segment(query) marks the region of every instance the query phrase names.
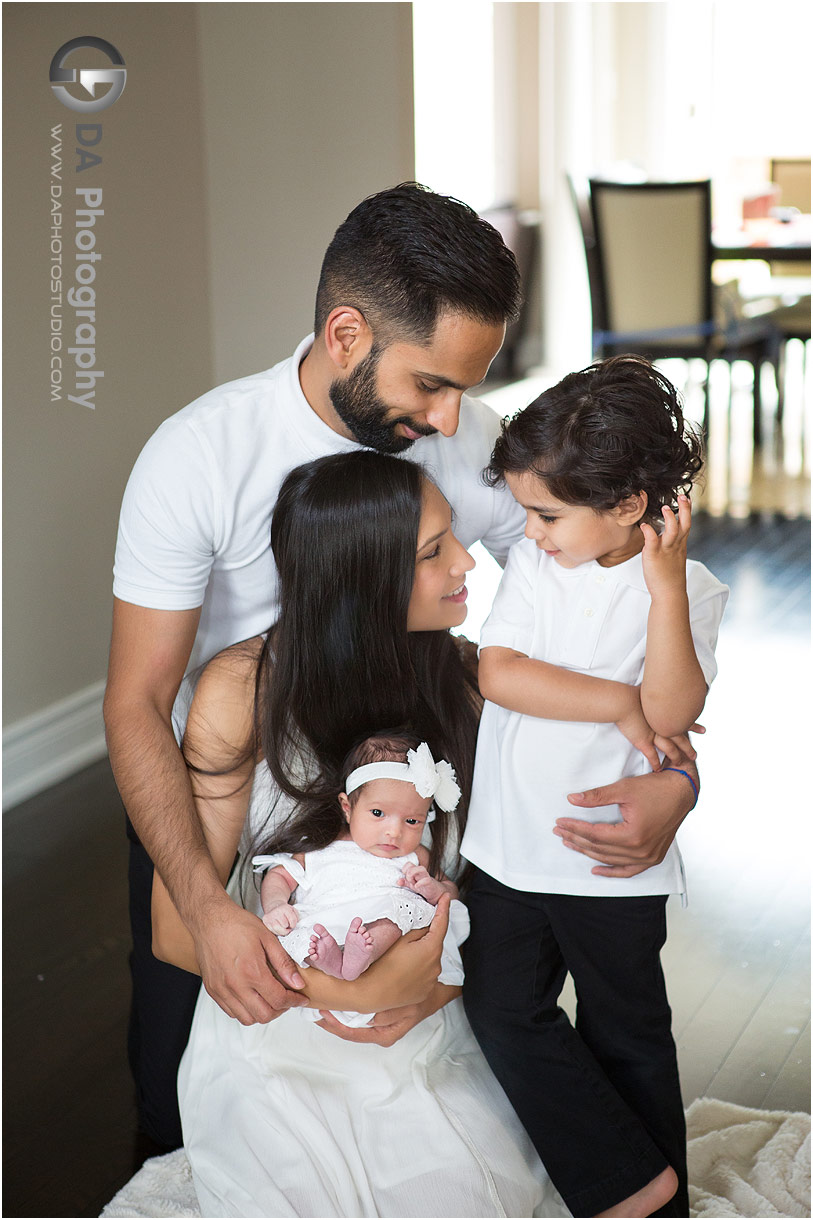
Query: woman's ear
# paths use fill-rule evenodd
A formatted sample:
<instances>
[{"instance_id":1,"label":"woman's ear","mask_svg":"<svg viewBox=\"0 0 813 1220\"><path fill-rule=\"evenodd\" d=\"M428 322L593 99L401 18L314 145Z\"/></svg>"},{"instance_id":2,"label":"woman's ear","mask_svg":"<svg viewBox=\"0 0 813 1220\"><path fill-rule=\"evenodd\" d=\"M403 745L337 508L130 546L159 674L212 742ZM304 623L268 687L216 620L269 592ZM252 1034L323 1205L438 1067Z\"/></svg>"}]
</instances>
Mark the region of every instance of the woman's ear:
<instances>
[{"instance_id":1,"label":"woman's ear","mask_svg":"<svg viewBox=\"0 0 813 1220\"><path fill-rule=\"evenodd\" d=\"M345 815L345 820L349 823L351 811L351 808L347 794L343 792L339 794L339 803Z\"/></svg>"},{"instance_id":2,"label":"woman's ear","mask_svg":"<svg viewBox=\"0 0 813 1220\"><path fill-rule=\"evenodd\" d=\"M618 524L627 526L639 523L645 514L648 504L648 494L643 490L627 497L614 507L611 511L615 517Z\"/></svg>"}]
</instances>

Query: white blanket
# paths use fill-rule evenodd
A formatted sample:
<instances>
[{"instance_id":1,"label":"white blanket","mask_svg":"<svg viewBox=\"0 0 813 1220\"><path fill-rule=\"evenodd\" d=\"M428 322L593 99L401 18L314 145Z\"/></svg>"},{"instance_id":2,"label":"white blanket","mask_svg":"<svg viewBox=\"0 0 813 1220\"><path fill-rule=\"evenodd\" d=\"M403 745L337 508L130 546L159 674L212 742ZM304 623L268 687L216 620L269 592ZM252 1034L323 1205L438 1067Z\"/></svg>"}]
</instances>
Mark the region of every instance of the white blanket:
<instances>
[{"instance_id":1,"label":"white blanket","mask_svg":"<svg viewBox=\"0 0 813 1220\"><path fill-rule=\"evenodd\" d=\"M754 1110L709 1098L694 1100L687 1113L691 1217L810 1217L810 1118L809 1114ZM103 1211L102 1217L196 1217L200 1215L185 1154L181 1151L149 1160Z\"/></svg>"}]
</instances>

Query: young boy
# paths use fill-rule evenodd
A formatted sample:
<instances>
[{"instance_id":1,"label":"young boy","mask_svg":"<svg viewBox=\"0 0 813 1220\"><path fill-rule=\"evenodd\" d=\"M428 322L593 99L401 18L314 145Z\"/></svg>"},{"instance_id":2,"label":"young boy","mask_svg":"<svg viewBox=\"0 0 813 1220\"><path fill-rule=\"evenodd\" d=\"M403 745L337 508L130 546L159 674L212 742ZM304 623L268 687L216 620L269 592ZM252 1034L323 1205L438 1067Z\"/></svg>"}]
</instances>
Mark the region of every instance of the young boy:
<instances>
[{"instance_id":1,"label":"young boy","mask_svg":"<svg viewBox=\"0 0 813 1220\"><path fill-rule=\"evenodd\" d=\"M674 387L644 359L621 355L568 376L503 427L485 477L492 486L505 481L526 512L526 538L513 548L480 644L480 686L486 701L478 741L473 794L461 852L476 868L468 901L473 929L466 951L465 1007L482 1048L574 1215L688 1215L684 1119L671 1021L659 956L665 937L665 897L686 891L679 851L672 845L661 863L633 877L610 876L589 857L567 849L555 822L573 813L565 795L661 767L659 749L681 759L670 739L685 735L699 715L715 672L714 649L728 590L701 565L685 559L690 520L688 492L702 465L698 440L686 430ZM579 998L575 1030L557 1003L568 971ZM616 806L595 811L594 821L620 821Z\"/></svg>"}]
</instances>

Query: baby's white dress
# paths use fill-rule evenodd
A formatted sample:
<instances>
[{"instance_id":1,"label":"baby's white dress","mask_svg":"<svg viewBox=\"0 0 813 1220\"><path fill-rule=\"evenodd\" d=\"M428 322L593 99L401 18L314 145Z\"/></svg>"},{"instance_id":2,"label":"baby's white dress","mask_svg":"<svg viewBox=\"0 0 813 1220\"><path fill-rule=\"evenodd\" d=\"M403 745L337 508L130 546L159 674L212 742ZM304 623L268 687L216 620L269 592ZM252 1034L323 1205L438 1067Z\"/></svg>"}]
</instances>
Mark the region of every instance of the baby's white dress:
<instances>
[{"instance_id":1,"label":"baby's white dress","mask_svg":"<svg viewBox=\"0 0 813 1220\"><path fill-rule=\"evenodd\" d=\"M556 1217L569 1215L474 1039L458 998L418 1024L391 1048L346 1041L288 1011L269 1024L245 1027L228 1017L202 988L179 1076L179 1096L185 1144L203 1217ZM262 763L255 778L250 816L273 799L270 776ZM252 888L246 905L260 914L259 893Z\"/></svg>"},{"instance_id":2,"label":"baby's white dress","mask_svg":"<svg viewBox=\"0 0 813 1220\"><path fill-rule=\"evenodd\" d=\"M288 934L279 937L281 944L298 964L306 966L315 923L320 923L342 946L351 921L359 916L367 923L380 919L390 919L403 933L429 926L436 908L416 893L399 885L405 865L419 863L416 852L395 858L382 858L365 851L351 840L340 840L322 849L306 853L304 867L288 853L253 856L254 871L264 871L281 864L297 883L294 906L300 921ZM468 911L460 901L453 900L450 911L449 928L445 942L439 981L450 986L462 986L464 975L458 947L469 934ZM333 1011L337 1019L352 1027L366 1026L374 1014ZM319 1021L319 1010L302 1008L298 1011L303 1018Z\"/></svg>"}]
</instances>

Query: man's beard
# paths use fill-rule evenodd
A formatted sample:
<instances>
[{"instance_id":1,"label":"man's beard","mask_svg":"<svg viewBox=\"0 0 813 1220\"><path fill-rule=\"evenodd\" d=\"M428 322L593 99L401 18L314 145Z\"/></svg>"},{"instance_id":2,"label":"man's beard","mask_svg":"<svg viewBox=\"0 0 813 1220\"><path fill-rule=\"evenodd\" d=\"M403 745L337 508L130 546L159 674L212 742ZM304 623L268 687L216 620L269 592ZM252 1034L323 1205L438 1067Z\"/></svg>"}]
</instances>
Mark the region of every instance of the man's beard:
<instances>
[{"instance_id":1,"label":"man's beard","mask_svg":"<svg viewBox=\"0 0 813 1220\"><path fill-rule=\"evenodd\" d=\"M397 454L406 450L414 443L413 439L395 433L395 426L400 423L425 436L434 435L437 430L425 424L419 424L406 415L388 419L392 409L378 395L377 368L381 352L374 346L368 354L346 378L333 380L329 388L329 395L336 413L360 445L388 454Z\"/></svg>"}]
</instances>

